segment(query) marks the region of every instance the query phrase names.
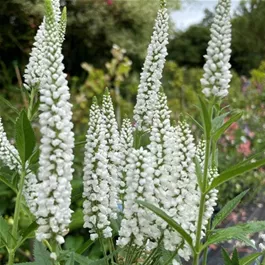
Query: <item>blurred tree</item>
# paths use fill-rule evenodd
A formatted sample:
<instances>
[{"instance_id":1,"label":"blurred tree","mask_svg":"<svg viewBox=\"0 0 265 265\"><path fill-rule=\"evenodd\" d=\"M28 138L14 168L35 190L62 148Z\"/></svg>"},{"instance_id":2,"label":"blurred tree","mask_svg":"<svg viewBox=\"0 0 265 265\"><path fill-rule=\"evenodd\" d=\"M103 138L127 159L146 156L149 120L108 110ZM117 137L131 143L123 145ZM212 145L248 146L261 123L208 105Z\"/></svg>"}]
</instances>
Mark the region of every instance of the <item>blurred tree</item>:
<instances>
[{"instance_id":1,"label":"blurred tree","mask_svg":"<svg viewBox=\"0 0 265 265\"><path fill-rule=\"evenodd\" d=\"M198 24L200 25L193 25L189 27L186 31L182 32L176 32L174 36L169 45L169 54L168 58L177 62L180 66L197 67L202 67L205 61L204 56L208 43L210 37L209 28L205 26Z\"/></svg>"},{"instance_id":2,"label":"blurred tree","mask_svg":"<svg viewBox=\"0 0 265 265\"><path fill-rule=\"evenodd\" d=\"M66 39L64 43L64 48L66 71L72 75L80 75L82 61L86 61L98 67L103 67L106 60L110 59L109 51L114 43L125 49L134 62L134 67L139 70L143 60L150 37L155 16L159 6L159 0L136 0L132 1L128 0L124 1L116 0L62 0L62 4L66 4L68 9L68 25ZM0 80L0 87L9 83L14 83L16 80L16 76L12 62L16 61L21 72L28 60L29 53L33 43L33 39L39 24L41 23L43 11L43 0L0 0L1 7L0 12L0 73L2 77ZM173 0L169 0L169 7L174 8L179 7L179 1Z\"/></svg>"},{"instance_id":3,"label":"blurred tree","mask_svg":"<svg viewBox=\"0 0 265 265\"><path fill-rule=\"evenodd\" d=\"M251 69L259 67L260 62L265 58L265 30L264 23L265 5L265 1L259 0L250 0L248 1L242 1L240 5L232 22L233 27L232 50L232 64L235 69L241 74L247 75Z\"/></svg>"}]
</instances>

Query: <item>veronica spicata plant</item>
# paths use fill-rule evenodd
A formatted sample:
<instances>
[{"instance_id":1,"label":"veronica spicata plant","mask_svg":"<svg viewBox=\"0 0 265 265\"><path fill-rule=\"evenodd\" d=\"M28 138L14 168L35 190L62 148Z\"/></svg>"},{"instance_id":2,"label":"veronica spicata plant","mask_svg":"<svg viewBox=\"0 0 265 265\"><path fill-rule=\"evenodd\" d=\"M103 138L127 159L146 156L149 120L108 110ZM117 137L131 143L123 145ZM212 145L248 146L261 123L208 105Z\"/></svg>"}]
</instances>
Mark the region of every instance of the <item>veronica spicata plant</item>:
<instances>
[{"instance_id":1,"label":"veronica spicata plant","mask_svg":"<svg viewBox=\"0 0 265 265\"><path fill-rule=\"evenodd\" d=\"M205 59L204 74L201 80L202 94L198 96L201 119L195 122L197 127L201 132L200 139L196 141L186 120L181 120L176 123L172 122L171 113L167 105L167 98L162 88L161 79L167 53L169 16L165 0L161 1L140 82L133 120L125 118L120 129L116 120L110 91L106 89L102 102L95 98L90 109L88 127L84 149L83 186L83 223L91 239L77 250L62 250L71 220L71 183L74 171L74 138L69 88L64 70L62 48L66 26L66 8L61 12L59 0L45 0L45 16L35 38L35 42L24 76L24 86L29 102L28 107L20 112L15 125L16 129L15 146L8 140L0 117L0 158L5 170L1 169L0 180L13 190L16 195L15 209L12 226L0 217L0 247L5 247L8 253L8 265L14 265L16 251L29 238L36 238L34 250L35 260L32 265L116 264L131 265L171 264L178 265L183 260L198 265L202 256L202 263L207 265L207 250L210 244L216 244L229 239L240 240L254 248L256 242L250 241L246 235L265 230L265 221L248 223L222 229L215 228L231 213L245 195L246 191L234 198L213 218L214 208L217 204L218 186L235 177L265 164L265 159L250 158L222 172L218 171L218 140L228 127L242 116L237 111L226 113L222 105L222 99L229 94L231 41L230 0L219 0L211 29L211 38ZM225 264L248 264L264 254L264 246L263 242L258 245L261 251L239 260L236 250L232 258L223 250ZM103 258L95 261L83 253L94 244L100 247ZM19 219L22 212L32 221L24 230L19 225ZM40 133L40 144L36 144L35 133L38 129ZM33 122L39 124L35 131L32 128ZM224 122L225 116L231 116L228 121Z\"/></svg>"}]
</instances>

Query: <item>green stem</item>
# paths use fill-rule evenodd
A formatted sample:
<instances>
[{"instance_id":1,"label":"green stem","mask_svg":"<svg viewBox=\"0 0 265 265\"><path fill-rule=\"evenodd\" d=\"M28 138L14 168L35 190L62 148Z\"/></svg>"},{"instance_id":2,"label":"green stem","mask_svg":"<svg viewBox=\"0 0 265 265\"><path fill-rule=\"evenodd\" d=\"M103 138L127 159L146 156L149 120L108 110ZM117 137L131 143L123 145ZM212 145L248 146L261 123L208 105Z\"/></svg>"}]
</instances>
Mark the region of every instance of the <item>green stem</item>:
<instances>
[{"instance_id":1,"label":"green stem","mask_svg":"<svg viewBox=\"0 0 265 265\"><path fill-rule=\"evenodd\" d=\"M34 88L31 90L30 99L27 115L30 122L31 121L33 116L33 115L32 111L33 113L34 102L35 100L36 88Z\"/></svg>"},{"instance_id":2,"label":"green stem","mask_svg":"<svg viewBox=\"0 0 265 265\"><path fill-rule=\"evenodd\" d=\"M11 251L8 251L9 256L8 261L8 265L13 265L14 263L14 258L15 254L14 250L9 250Z\"/></svg>"},{"instance_id":3,"label":"green stem","mask_svg":"<svg viewBox=\"0 0 265 265\"><path fill-rule=\"evenodd\" d=\"M12 265L14 264L14 260L16 248L18 227L20 211L21 207L22 196L23 192L23 188L26 174L25 165L22 166L22 167L19 185L18 190L18 192L16 200L14 217L14 221L11 234L12 236L12 248L13 249L9 250L9 256L8 265Z\"/></svg>"},{"instance_id":4,"label":"green stem","mask_svg":"<svg viewBox=\"0 0 265 265\"><path fill-rule=\"evenodd\" d=\"M203 254L203 261L202 265L207 265L208 249L209 248L205 248ZM208 236L209 232L208 232L211 228L211 220L209 220L207 225L206 234L205 240L207 241L209 234Z\"/></svg>"},{"instance_id":5,"label":"green stem","mask_svg":"<svg viewBox=\"0 0 265 265\"><path fill-rule=\"evenodd\" d=\"M206 147L205 158L204 169L203 182L201 196L200 203L198 220L197 225L196 238L195 251L194 256L193 265L198 265L199 263L200 252L201 240L201 233L203 222L203 218L205 210L206 194L205 192L207 188L208 178L208 170L210 154L211 146L211 139L206 139Z\"/></svg>"}]
</instances>

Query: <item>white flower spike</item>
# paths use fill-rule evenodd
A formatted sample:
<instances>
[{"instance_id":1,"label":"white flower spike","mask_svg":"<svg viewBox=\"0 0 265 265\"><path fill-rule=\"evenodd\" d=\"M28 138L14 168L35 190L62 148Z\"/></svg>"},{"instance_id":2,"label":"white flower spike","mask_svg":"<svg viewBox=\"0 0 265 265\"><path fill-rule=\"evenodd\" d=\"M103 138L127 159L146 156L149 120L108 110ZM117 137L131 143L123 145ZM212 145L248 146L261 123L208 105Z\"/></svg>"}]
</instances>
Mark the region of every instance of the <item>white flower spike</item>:
<instances>
[{"instance_id":1,"label":"white flower spike","mask_svg":"<svg viewBox=\"0 0 265 265\"><path fill-rule=\"evenodd\" d=\"M89 127L87 133L85 151L85 158L84 175L83 179L84 183L84 189L83 196L85 200L83 205L84 209L84 227L89 228L91 239L94 240L102 235L106 238L111 237L112 233L109 217L111 213L110 204L110 186L109 184L110 176L108 168L108 151L107 142L105 138L106 134L106 130L103 120L103 116L99 107L95 99L94 98L90 111Z\"/></svg>"},{"instance_id":2,"label":"white flower spike","mask_svg":"<svg viewBox=\"0 0 265 265\"><path fill-rule=\"evenodd\" d=\"M165 61L167 54L167 50L166 46L168 43L168 21L169 17L165 5L165 1L162 1L160 10L158 12L157 18L155 23L154 30L150 45L149 45L146 58L141 76L140 83L138 90L137 101L134 111L134 117L136 129L144 131L150 128L153 118L154 113L158 98L158 93L160 89L161 84L162 72L164 67Z\"/></svg>"},{"instance_id":3,"label":"white flower spike","mask_svg":"<svg viewBox=\"0 0 265 265\"><path fill-rule=\"evenodd\" d=\"M204 74L201 80L201 84L203 88L202 93L207 97L213 96L218 98L222 98L228 95L229 84L232 76L229 69L232 67L229 62L231 55L231 33L230 10L230 0L220 0L216 8L216 11L213 23L210 30L211 32L211 40L209 41L209 45L207 49L206 62L204 66Z\"/></svg>"},{"instance_id":4,"label":"white flower spike","mask_svg":"<svg viewBox=\"0 0 265 265\"><path fill-rule=\"evenodd\" d=\"M44 17L43 21L40 26L35 37L35 42L33 43L33 47L30 56L29 62L25 69L24 78L24 87L29 90L35 88L39 88L40 83L43 73L42 61L45 56L45 22L46 18ZM61 24L61 30L59 31L61 42L62 43L64 39L64 34L66 25L66 21L65 10L61 17L60 4L60 0L52 0L52 4L55 16L55 20L58 24L61 18L60 26Z\"/></svg>"},{"instance_id":5,"label":"white flower spike","mask_svg":"<svg viewBox=\"0 0 265 265\"><path fill-rule=\"evenodd\" d=\"M64 241L63 236L66 234L71 220L71 211L70 207L71 201L71 184L73 169L72 167L73 161L74 135L72 131L73 127L72 118L71 104L69 103L70 95L64 70L59 31L57 19L50 0L46 0L45 39L44 48L45 46L45 58L42 58L41 63L43 73L40 84L40 130L41 134L40 157L40 165L38 175L39 184L36 216L39 227L36 236L38 240L53 238L61 245Z\"/></svg>"}]
</instances>

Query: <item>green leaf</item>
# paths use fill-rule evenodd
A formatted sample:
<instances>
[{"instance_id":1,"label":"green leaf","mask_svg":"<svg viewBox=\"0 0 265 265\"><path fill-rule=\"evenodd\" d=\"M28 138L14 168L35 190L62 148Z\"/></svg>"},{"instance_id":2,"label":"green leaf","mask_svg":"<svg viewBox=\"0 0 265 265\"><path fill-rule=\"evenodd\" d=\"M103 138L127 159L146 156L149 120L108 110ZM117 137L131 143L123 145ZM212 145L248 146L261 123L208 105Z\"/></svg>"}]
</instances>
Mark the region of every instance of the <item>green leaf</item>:
<instances>
[{"instance_id":1,"label":"green leaf","mask_svg":"<svg viewBox=\"0 0 265 265\"><path fill-rule=\"evenodd\" d=\"M65 264L66 265L74 265L75 264L74 253L72 252L69 257L69 258Z\"/></svg>"},{"instance_id":2,"label":"green leaf","mask_svg":"<svg viewBox=\"0 0 265 265\"><path fill-rule=\"evenodd\" d=\"M34 236L34 234L35 230L39 227L38 226L36 222L35 220L33 223L32 223L25 229L20 232L21 236L21 237L17 244L17 248L23 244L23 242L29 238L35 237Z\"/></svg>"},{"instance_id":3,"label":"green leaf","mask_svg":"<svg viewBox=\"0 0 265 265\"><path fill-rule=\"evenodd\" d=\"M247 236L243 235L239 235L236 237L234 238L237 239L238 241L245 242L243 243L247 246L253 247L252 248L256 249L256 246L255 245Z\"/></svg>"},{"instance_id":4,"label":"green leaf","mask_svg":"<svg viewBox=\"0 0 265 265\"><path fill-rule=\"evenodd\" d=\"M212 121L212 131L215 132L217 130L223 125L224 119L230 112L227 112L223 114L214 118Z\"/></svg>"},{"instance_id":5,"label":"green leaf","mask_svg":"<svg viewBox=\"0 0 265 265\"><path fill-rule=\"evenodd\" d=\"M233 167L223 172L217 177L215 178L210 186L207 191L208 192L213 189L226 182L239 175L241 175L247 172L265 165L265 159L262 159L257 161L249 164L245 164Z\"/></svg>"},{"instance_id":6,"label":"green leaf","mask_svg":"<svg viewBox=\"0 0 265 265\"><path fill-rule=\"evenodd\" d=\"M90 247L91 247L94 243L95 242L90 239L88 240L84 243L83 243L81 247L79 247L76 251L76 253L81 255L82 254Z\"/></svg>"},{"instance_id":7,"label":"green leaf","mask_svg":"<svg viewBox=\"0 0 265 265\"><path fill-rule=\"evenodd\" d=\"M137 201L137 202L150 210L160 217L165 221L169 224L168 225L178 232L189 245L194 252L194 248L192 243L192 239L188 233L179 225L169 216L163 211L155 206L149 203L142 201Z\"/></svg>"},{"instance_id":8,"label":"green leaf","mask_svg":"<svg viewBox=\"0 0 265 265\"><path fill-rule=\"evenodd\" d=\"M35 260L38 265L53 265L53 263L50 258L50 254L49 253L42 243L36 240L35 239L34 246L34 256Z\"/></svg>"},{"instance_id":9,"label":"green leaf","mask_svg":"<svg viewBox=\"0 0 265 265\"><path fill-rule=\"evenodd\" d=\"M237 121L241 118L243 113L241 112L239 113L237 113L232 116L229 120L218 129L217 130L212 132L212 133L213 138L216 142L221 136L232 124L233 123Z\"/></svg>"},{"instance_id":10,"label":"green leaf","mask_svg":"<svg viewBox=\"0 0 265 265\"><path fill-rule=\"evenodd\" d=\"M19 118L17 119L16 126L16 144L18 152L19 152L20 158L23 164L25 164L28 159L32 154L35 146L36 141L33 129L32 128L31 124L28 119L27 116L26 112L23 110L20 114Z\"/></svg>"},{"instance_id":11,"label":"green leaf","mask_svg":"<svg viewBox=\"0 0 265 265\"><path fill-rule=\"evenodd\" d=\"M203 98L201 97L199 97L199 99L201 107L201 113L203 121L205 133L206 134L206 138L208 139L210 138L211 126L211 118L205 102Z\"/></svg>"},{"instance_id":12,"label":"green leaf","mask_svg":"<svg viewBox=\"0 0 265 265\"><path fill-rule=\"evenodd\" d=\"M233 252L232 263L232 265L239 265L239 258L238 253L236 247Z\"/></svg>"},{"instance_id":13,"label":"green leaf","mask_svg":"<svg viewBox=\"0 0 265 265\"><path fill-rule=\"evenodd\" d=\"M210 236L203 246L202 249L204 249L210 245L233 239L240 239L238 238L245 235L252 234L258 232L263 231L265 226L265 221L259 221L255 222L251 222L243 224L241 224L223 229L217 229L212 231L213 234Z\"/></svg>"},{"instance_id":14,"label":"green leaf","mask_svg":"<svg viewBox=\"0 0 265 265\"><path fill-rule=\"evenodd\" d=\"M86 265L90 264L89 261L89 259L88 258L77 253L74 253L74 260L80 264L81 265Z\"/></svg>"},{"instance_id":15,"label":"green leaf","mask_svg":"<svg viewBox=\"0 0 265 265\"><path fill-rule=\"evenodd\" d=\"M233 199L227 203L215 217L212 223L212 229L213 229L225 219L233 210L239 203L241 200L246 194L249 190L247 190L241 193Z\"/></svg>"},{"instance_id":16,"label":"green leaf","mask_svg":"<svg viewBox=\"0 0 265 265\"><path fill-rule=\"evenodd\" d=\"M2 243L3 244L7 247L9 247L10 239L10 232L11 228L10 226L2 216L0 218L0 236Z\"/></svg>"},{"instance_id":17,"label":"green leaf","mask_svg":"<svg viewBox=\"0 0 265 265\"><path fill-rule=\"evenodd\" d=\"M5 105L9 107L11 109L17 114L19 114L19 111L12 105L14 104L12 104L2 96L0 96L0 102Z\"/></svg>"},{"instance_id":18,"label":"green leaf","mask_svg":"<svg viewBox=\"0 0 265 265\"><path fill-rule=\"evenodd\" d=\"M6 178L2 173L1 171L0 173L0 181L1 181L10 188L16 193L17 193L17 189L11 182L11 176L10 179Z\"/></svg>"},{"instance_id":19,"label":"green leaf","mask_svg":"<svg viewBox=\"0 0 265 265\"><path fill-rule=\"evenodd\" d=\"M28 262L16 263L13 265L40 265L35 261L31 262Z\"/></svg>"},{"instance_id":20,"label":"green leaf","mask_svg":"<svg viewBox=\"0 0 265 265\"><path fill-rule=\"evenodd\" d=\"M222 254L224 262L224 265L232 265L232 262L229 255L225 249L223 247L222 250Z\"/></svg>"},{"instance_id":21,"label":"green leaf","mask_svg":"<svg viewBox=\"0 0 265 265\"><path fill-rule=\"evenodd\" d=\"M203 128L201 124L188 113L186 113L184 114L188 116L188 118L190 118L198 127L199 128L202 130L203 130Z\"/></svg>"},{"instance_id":22,"label":"green leaf","mask_svg":"<svg viewBox=\"0 0 265 265\"><path fill-rule=\"evenodd\" d=\"M250 265L255 261L256 261L257 258L265 254L263 253L254 253L252 254L242 258L239 263L241 265Z\"/></svg>"}]
</instances>

